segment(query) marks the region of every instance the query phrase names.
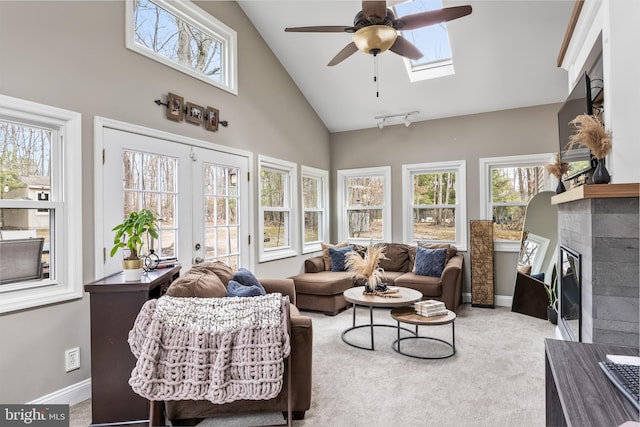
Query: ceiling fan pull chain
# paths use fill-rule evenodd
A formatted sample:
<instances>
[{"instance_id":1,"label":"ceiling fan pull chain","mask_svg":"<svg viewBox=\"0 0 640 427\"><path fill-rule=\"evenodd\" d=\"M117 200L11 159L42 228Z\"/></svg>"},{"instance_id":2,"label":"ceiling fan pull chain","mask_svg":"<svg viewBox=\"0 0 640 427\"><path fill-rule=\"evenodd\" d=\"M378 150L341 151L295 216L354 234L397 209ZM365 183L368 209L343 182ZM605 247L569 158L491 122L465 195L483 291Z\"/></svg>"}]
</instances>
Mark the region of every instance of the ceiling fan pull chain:
<instances>
[{"instance_id":1,"label":"ceiling fan pull chain","mask_svg":"<svg viewBox=\"0 0 640 427\"><path fill-rule=\"evenodd\" d=\"M377 55L374 54L373 56L374 60L374 77L373 79L376 85L376 96L378 99L379 95L379 91L378 74L378 60Z\"/></svg>"}]
</instances>

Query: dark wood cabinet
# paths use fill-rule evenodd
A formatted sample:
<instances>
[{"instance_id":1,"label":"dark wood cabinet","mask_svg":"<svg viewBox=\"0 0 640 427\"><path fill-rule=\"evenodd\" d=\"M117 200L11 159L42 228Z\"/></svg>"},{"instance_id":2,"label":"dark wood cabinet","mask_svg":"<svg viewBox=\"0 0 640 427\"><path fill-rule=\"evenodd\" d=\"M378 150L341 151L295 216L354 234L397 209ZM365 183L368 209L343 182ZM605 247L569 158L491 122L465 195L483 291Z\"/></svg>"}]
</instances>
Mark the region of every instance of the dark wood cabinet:
<instances>
[{"instance_id":1,"label":"dark wood cabinet","mask_svg":"<svg viewBox=\"0 0 640 427\"><path fill-rule=\"evenodd\" d=\"M606 359L607 354L638 356L638 349L608 345L594 344L546 339L545 345L546 421L546 426L619 426L628 421L638 421L639 415L633 404L624 398L602 371L597 363Z\"/></svg>"},{"instance_id":2,"label":"dark wood cabinet","mask_svg":"<svg viewBox=\"0 0 640 427\"><path fill-rule=\"evenodd\" d=\"M92 409L92 424L117 423L125 423L129 424L133 422L148 423L149 417L149 402L132 391L128 383L131 372L137 361L131 352L127 339L136 317L144 303L150 299L157 298L164 294L169 286L179 275L180 266L171 268L151 271L144 275L140 282L125 282L122 272L85 285L85 291L90 294L91 347Z\"/></svg>"}]
</instances>

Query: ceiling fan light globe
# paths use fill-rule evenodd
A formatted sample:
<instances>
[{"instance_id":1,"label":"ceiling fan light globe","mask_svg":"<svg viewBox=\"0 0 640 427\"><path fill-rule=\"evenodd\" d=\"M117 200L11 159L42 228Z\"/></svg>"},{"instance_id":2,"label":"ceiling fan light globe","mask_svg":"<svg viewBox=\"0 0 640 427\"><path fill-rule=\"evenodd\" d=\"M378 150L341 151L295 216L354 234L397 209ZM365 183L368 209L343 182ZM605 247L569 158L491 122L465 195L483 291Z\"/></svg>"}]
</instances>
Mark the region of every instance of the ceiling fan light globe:
<instances>
[{"instance_id":1,"label":"ceiling fan light globe","mask_svg":"<svg viewBox=\"0 0 640 427\"><path fill-rule=\"evenodd\" d=\"M387 51L394 43L398 35L396 30L390 26L382 25L372 25L360 29L354 33L353 38L354 43L360 51L369 54L377 54Z\"/></svg>"}]
</instances>

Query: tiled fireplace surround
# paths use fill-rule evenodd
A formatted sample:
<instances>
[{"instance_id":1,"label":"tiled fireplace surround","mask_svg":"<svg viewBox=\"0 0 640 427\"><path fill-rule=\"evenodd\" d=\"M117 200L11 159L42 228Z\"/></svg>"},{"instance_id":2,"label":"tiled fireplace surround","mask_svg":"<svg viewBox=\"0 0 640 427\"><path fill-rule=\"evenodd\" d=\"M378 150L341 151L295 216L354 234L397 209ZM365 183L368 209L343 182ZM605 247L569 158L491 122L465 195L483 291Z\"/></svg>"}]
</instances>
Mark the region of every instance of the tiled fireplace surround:
<instances>
[{"instance_id":1,"label":"tiled fireplace surround","mask_svg":"<svg viewBox=\"0 0 640 427\"><path fill-rule=\"evenodd\" d=\"M553 203L558 205L559 243L568 247L582 255L582 284L581 289L582 341L638 347L640 340L640 333L639 238L639 205L638 190L640 184L600 184L580 187L553 197Z\"/></svg>"}]
</instances>

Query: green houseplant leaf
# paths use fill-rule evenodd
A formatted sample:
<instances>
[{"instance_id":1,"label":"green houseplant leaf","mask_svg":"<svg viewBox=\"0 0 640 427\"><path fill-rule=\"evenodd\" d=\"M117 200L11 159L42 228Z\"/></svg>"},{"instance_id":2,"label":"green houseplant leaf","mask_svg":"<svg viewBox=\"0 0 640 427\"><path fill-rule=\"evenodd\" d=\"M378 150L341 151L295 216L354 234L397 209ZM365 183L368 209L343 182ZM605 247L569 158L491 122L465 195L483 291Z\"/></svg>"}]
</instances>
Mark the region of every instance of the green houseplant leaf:
<instances>
[{"instance_id":1,"label":"green houseplant leaf","mask_svg":"<svg viewBox=\"0 0 640 427\"><path fill-rule=\"evenodd\" d=\"M131 212L123 222L115 226L111 231L115 231L113 245L109 256L113 257L119 249L125 248L129 249L130 253L126 260L134 260L139 259L139 254L144 244L143 237L146 232L153 238L158 238L157 223L162 221L157 214L147 209L143 209Z\"/></svg>"}]
</instances>

